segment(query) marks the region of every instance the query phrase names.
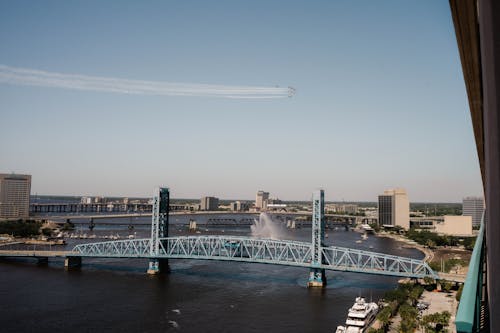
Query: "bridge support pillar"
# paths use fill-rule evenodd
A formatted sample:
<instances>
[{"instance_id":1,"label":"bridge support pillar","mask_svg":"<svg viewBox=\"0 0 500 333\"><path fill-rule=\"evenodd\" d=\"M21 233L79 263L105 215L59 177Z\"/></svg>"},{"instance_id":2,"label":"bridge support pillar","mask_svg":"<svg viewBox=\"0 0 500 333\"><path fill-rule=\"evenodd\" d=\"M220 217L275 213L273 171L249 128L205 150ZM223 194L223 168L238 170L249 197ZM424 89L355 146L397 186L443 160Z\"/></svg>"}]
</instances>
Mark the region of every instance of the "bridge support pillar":
<instances>
[{"instance_id":1,"label":"bridge support pillar","mask_svg":"<svg viewBox=\"0 0 500 333\"><path fill-rule=\"evenodd\" d=\"M168 237L169 217L169 188L157 188L155 195L153 198L152 217L151 237L150 246L150 258L151 256L147 273L153 275L161 273L169 273L168 259L164 258L158 258L166 248L166 243L164 247L161 238L165 238Z\"/></svg>"},{"instance_id":2,"label":"bridge support pillar","mask_svg":"<svg viewBox=\"0 0 500 333\"><path fill-rule=\"evenodd\" d=\"M323 263L324 265L324 256L322 252L322 248L324 245L325 226L324 211L324 190L318 190L313 193L313 208L311 229L312 231L312 246L311 250L312 254L312 258L310 274L308 283L308 287L322 287L326 286L326 280L325 269L320 268Z\"/></svg>"},{"instance_id":3,"label":"bridge support pillar","mask_svg":"<svg viewBox=\"0 0 500 333\"><path fill-rule=\"evenodd\" d=\"M169 273L170 269L168 263L168 259L162 259L154 259L150 260L149 265L147 272L147 274L151 275L155 275L163 273Z\"/></svg>"},{"instance_id":4,"label":"bridge support pillar","mask_svg":"<svg viewBox=\"0 0 500 333\"><path fill-rule=\"evenodd\" d=\"M327 281L325 273L325 269L313 268L311 268L309 279L307 287L325 287L327 283Z\"/></svg>"},{"instance_id":5,"label":"bridge support pillar","mask_svg":"<svg viewBox=\"0 0 500 333\"><path fill-rule=\"evenodd\" d=\"M73 257L66 257L65 260L64 265L67 270L78 268L82 267L81 266L82 261L81 257L75 256L71 256Z\"/></svg>"}]
</instances>

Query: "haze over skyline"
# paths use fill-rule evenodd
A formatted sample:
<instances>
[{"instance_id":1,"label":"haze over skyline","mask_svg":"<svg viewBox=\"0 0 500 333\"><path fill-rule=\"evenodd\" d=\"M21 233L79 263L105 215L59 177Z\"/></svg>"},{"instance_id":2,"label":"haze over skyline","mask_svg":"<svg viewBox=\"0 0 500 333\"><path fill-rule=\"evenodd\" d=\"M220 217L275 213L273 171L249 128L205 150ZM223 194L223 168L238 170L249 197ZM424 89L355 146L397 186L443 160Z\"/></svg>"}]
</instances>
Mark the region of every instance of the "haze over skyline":
<instances>
[{"instance_id":1,"label":"haze over skyline","mask_svg":"<svg viewBox=\"0 0 500 333\"><path fill-rule=\"evenodd\" d=\"M427 0L414 3L397 1L236 2L232 1L202 2L152 1L145 3L126 1L21 1L0 3L0 66L47 72L116 79L232 87L297 88L293 98L221 98L203 95L183 96L117 93L108 91L62 89L58 86L22 85L0 81L0 171L32 174L32 194L148 197L158 185L170 186L174 198L194 198L211 195L223 198L253 199L257 190L265 190L284 200L308 200L315 189L323 187L328 201L372 201L387 188L404 187L411 202L459 202L465 196L482 195L481 181L463 78L448 2Z\"/></svg>"}]
</instances>

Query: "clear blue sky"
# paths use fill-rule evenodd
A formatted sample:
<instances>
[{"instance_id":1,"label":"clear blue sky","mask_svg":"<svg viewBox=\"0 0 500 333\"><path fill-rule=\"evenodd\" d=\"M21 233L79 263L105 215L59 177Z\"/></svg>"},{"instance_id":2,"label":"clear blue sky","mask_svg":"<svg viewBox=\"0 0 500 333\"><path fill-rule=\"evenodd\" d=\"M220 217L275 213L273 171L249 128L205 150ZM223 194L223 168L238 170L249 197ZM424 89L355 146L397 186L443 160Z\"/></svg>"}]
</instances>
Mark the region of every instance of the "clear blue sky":
<instances>
[{"instance_id":1,"label":"clear blue sky","mask_svg":"<svg viewBox=\"0 0 500 333\"><path fill-rule=\"evenodd\" d=\"M213 195L223 198L252 199L260 188L284 200L309 199L313 190L323 187L328 200L376 200L376 195L391 187L405 187L411 201L460 201L466 195L482 195L480 176L466 95L448 1L230 1L0 1L0 65L64 73L127 79L205 84L295 87L298 91L293 98L258 100L197 97L132 95L0 83L0 172L32 173L32 194L149 196L157 185L169 185L174 197L197 197Z\"/></svg>"}]
</instances>

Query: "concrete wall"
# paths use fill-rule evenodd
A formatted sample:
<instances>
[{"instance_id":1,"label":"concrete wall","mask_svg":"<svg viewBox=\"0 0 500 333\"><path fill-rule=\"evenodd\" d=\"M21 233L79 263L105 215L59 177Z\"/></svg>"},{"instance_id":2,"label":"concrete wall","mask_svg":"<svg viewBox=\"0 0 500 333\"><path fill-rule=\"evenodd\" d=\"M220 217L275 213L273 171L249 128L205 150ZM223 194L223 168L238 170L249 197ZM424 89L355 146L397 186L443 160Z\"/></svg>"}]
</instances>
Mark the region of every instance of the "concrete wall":
<instances>
[{"instance_id":1,"label":"concrete wall","mask_svg":"<svg viewBox=\"0 0 500 333\"><path fill-rule=\"evenodd\" d=\"M435 230L437 233L455 236L472 236L472 217L468 216L444 216L443 221L437 221L435 224L436 229Z\"/></svg>"}]
</instances>

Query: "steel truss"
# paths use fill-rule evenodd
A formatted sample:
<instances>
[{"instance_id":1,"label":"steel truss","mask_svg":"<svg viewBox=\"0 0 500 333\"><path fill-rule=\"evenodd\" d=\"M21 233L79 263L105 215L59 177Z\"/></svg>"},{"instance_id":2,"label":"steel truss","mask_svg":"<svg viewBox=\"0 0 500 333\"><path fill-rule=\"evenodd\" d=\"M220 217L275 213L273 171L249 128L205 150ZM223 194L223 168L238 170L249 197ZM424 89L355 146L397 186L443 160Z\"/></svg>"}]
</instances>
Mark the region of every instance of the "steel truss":
<instances>
[{"instance_id":1,"label":"steel truss","mask_svg":"<svg viewBox=\"0 0 500 333\"><path fill-rule=\"evenodd\" d=\"M225 236L179 236L179 237L159 238L159 250L153 258L164 258L220 260L272 264L332 270L416 278L430 277L434 279L438 277L424 261L415 259L353 249L337 247L321 247L323 262L319 267L313 261L312 244L305 242ZM78 245L73 248L72 255L83 257L147 258L152 258L150 251L151 239L135 239L83 244Z\"/></svg>"}]
</instances>

